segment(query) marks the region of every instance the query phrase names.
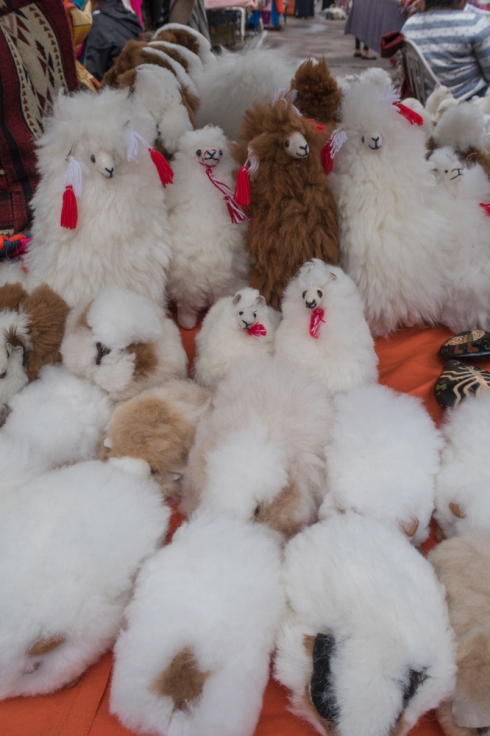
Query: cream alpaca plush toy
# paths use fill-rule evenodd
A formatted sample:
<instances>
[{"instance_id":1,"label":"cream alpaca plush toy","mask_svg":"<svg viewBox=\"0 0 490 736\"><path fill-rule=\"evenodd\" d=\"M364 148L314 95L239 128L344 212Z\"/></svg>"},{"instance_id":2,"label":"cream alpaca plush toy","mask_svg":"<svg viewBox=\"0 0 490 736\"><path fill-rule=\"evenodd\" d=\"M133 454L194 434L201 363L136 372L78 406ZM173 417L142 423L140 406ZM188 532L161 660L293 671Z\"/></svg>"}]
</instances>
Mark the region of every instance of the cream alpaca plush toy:
<instances>
[{"instance_id":1,"label":"cream alpaca plush toy","mask_svg":"<svg viewBox=\"0 0 490 736\"><path fill-rule=\"evenodd\" d=\"M107 284L130 288L163 305L165 300L165 283L170 254L170 239L164 189L147 145L140 136L149 139L154 135L154 120L147 113L138 117L126 90L115 90L107 88L98 93L80 92L70 96L59 96L54 105L53 116L45 122L45 132L38 144L38 163L41 179L32 202L34 208L33 237L25 260L31 285L48 284L72 306L81 300L91 298ZM160 153L151 151L160 167L168 167Z\"/></svg>"},{"instance_id":2,"label":"cream alpaca plush toy","mask_svg":"<svg viewBox=\"0 0 490 736\"><path fill-rule=\"evenodd\" d=\"M262 526L243 522L223 515L197 512L190 521L178 529L169 545L145 563L137 579L134 597L126 612L127 624L116 644L110 703L110 709L128 728L161 736L252 736L261 711L263 694L269 675L269 663L277 628L284 610L284 594L281 578L281 555L278 537Z\"/></svg>"},{"instance_id":3,"label":"cream alpaca plush toy","mask_svg":"<svg viewBox=\"0 0 490 736\"><path fill-rule=\"evenodd\" d=\"M275 338L275 351L279 359L300 367L333 394L351 389L358 385L376 381L378 360L374 348L374 342L365 318L363 305L358 290L350 277L339 268L331 266L318 259L313 259L302 266L296 277L291 281L285 291L282 304L283 319L277 330Z\"/></svg>"},{"instance_id":4,"label":"cream alpaca plush toy","mask_svg":"<svg viewBox=\"0 0 490 736\"><path fill-rule=\"evenodd\" d=\"M289 609L278 637L275 670L276 678L289 689L292 710L312 724L319 733L326 735L334 732L340 736L404 736L424 713L451 696L455 684L454 639L449 622L443 587L437 580L432 567L397 530L377 520L363 517L349 511L308 528L289 542L285 551L284 578Z\"/></svg>"},{"instance_id":5,"label":"cream alpaca plush toy","mask_svg":"<svg viewBox=\"0 0 490 736\"><path fill-rule=\"evenodd\" d=\"M331 433L333 437L327 447L327 492L319 514L320 518L326 518L337 511L352 509L365 516L370 516L399 527L418 546L428 538L430 521L434 507L435 478L439 469L442 438L420 400L412 396L396 392L382 385L369 385L358 387L334 398L334 420Z\"/></svg>"},{"instance_id":6,"label":"cream alpaca plush toy","mask_svg":"<svg viewBox=\"0 0 490 736\"><path fill-rule=\"evenodd\" d=\"M490 435L490 394L484 394L477 397L469 396L454 409L447 410L442 430L445 443L441 458L441 468L436 480L436 492L435 499L436 509L435 518L447 538L477 529L490 530L490 495L488 491L490 480L490 472L485 462L481 460L486 456Z\"/></svg>"},{"instance_id":7,"label":"cream alpaca plush toy","mask_svg":"<svg viewBox=\"0 0 490 736\"><path fill-rule=\"evenodd\" d=\"M47 693L69 684L111 646L122 623L124 608L130 598L135 575L142 561L154 552L164 540L170 511L162 504L158 485L151 480L148 464L126 458L104 464L98 461L77 464L42 475L3 499L0 517L0 586L9 593L3 596L0 605L0 698Z\"/></svg>"},{"instance_id":8,"label":"cream alpaca plush toy","mask_svg":"<svg viewBox=\"0 0 490 736\"><path fill-rule=\"evenodd\" d=\"M244 521L253 520L263 522L288 537L298 532L303 526L316 520L325 485L325 447L329 439L332 416L331 402L322 386L310 381L303 372L271 356L249 360L241 360L232 365L227 375L219 384L213 397L211 410L200 422L183 481L183 510L187 514L199 506L218 511L225 511Z\"/></svg>"},{"instance_id":9,"label":"cream alpaca plush toy","mask_svg":"<svg viewBox=\"0 0 490 736\"><path fill-rule=\"evenodd\" d=\"M233 362L237 359L246 357L250 358L273 354L275 332L281 318L280 314L272 308L267 306L264 297L260 295L258 290L246 287L232 296L224 297L216 302L204 318L201 328L196 337L196 355L194 363L194 376L199 383L212 389L224 378Z\"/></svg>"},{"instance_id":10,"label":"cream alpaca plush toy","mask_svg":"<svg viewBox=\"0 0 490 736\"><path fill-rule=\"evenodd\" d=\"M168 198L169 220L174 244L168 276L168 294L177 304L179 325L189 330L195 326L198 312L212 304L221 297L233 293L239 288L246 285L249 265L245 249L246 216L235 204L233 198L234 179L232 173L235 164L228 150L228 143L221 129L210 126L184 134L179 143L179 149L173 162L174 182Z\"/></svg>"},{"instance_id":11,"label":"cream alpaca plush toy","mask_svg":"<svg viewBox=\"0 0 490 736\"><path fill-rule=\"evenodd\" d=\"M373 335L386 335L398 327L438 321L441 304L447 296L447 287L441 266L451 246L452 233L449 223L431 206L431 196L436 185L430 172L431 166L425 159L425 135L420 124L424 121L400 103L392 87L383 87L376 81L362 74L357 82L352 83L342 102L340 129L347 138L335 157L333 171L330 177L339 212L341 264L360 289L366 312L366 317Z\"/></svg>"},{"instance_id":12,"label":"cream alpaca plush toy","mask_svg":"<svg viewBox=\"0 0 490 736\"><path fill-rule=\"evenodd\" d=\"M170 378L185 378L187 369L187 359L177 327L171 319L165 317L159 306L141 295L113 286L107 286L90 302L73 309L67 321L66 332L61 347L63 362L75 375L88 379L107 392L110 398L117 401L126 400L142 390L158 385Z\"/></svg>"}]
</instances>

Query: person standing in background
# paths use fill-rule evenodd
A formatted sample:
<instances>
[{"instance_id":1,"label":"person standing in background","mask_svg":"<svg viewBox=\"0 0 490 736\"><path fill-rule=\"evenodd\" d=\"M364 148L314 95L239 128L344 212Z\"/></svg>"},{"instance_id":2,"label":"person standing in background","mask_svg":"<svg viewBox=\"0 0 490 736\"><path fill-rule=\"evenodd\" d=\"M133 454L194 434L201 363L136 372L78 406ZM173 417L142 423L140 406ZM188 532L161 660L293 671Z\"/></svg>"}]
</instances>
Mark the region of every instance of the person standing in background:
<instances>
[{"instance_id":1,"label":"person standing in background","mask_svg":"<svg viewBox=\"0 0 490 736\"><path fill-rule=\"evenodd\" d=\"M131 40L140 40L142 36L142 29L137 14L127 9L121 0L92 0L92 11L93 25L87 39L85 62L85 67L99 82L105 73L113 66L115 59L121 52L125 44Z\"/></svg>"}]
</instances>

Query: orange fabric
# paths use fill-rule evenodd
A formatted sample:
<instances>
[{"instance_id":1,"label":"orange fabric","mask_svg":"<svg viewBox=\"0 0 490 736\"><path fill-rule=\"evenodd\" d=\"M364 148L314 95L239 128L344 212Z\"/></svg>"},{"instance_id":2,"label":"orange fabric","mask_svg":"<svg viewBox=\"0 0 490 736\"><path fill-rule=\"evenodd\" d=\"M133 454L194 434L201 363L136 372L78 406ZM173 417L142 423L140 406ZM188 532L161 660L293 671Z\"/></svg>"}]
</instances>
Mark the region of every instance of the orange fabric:
<instances>
[{"instance_id":1,"label":"orange fabric","mask_svg":"<svg viewBox=\"0 0 490 736\"><path fill-rule=\"evenodd\" d=\"M122 726L115 717L109 714L109 683L112 655L107 653L83 675L79 684L70 690L64 690L50 695L32 698L15 698L0 703L0 736L131 736L131 732ZM438 348L451 334L446 328L410 328L398 332L389 338L377 340L377 350L380 360L380 381L397 390L407 392L420 397L435 420L439 422L443 413L435 401L433 387L444 365L437 355ZM287 695L284 689L271 679L266 690L263 708L255 736L313 736L316 732L310 726L287 711ZM411 732L409 736L444 736L433 714L429 712ZM196 331L182 331L183 341L191 363L194 356L194 338ZM174 511L171 524L172 533L182 518ZM490 361L481 361L477 364L490 371ZM434 544L434 528L428 546Z\"/></svg>"}]
</instances>

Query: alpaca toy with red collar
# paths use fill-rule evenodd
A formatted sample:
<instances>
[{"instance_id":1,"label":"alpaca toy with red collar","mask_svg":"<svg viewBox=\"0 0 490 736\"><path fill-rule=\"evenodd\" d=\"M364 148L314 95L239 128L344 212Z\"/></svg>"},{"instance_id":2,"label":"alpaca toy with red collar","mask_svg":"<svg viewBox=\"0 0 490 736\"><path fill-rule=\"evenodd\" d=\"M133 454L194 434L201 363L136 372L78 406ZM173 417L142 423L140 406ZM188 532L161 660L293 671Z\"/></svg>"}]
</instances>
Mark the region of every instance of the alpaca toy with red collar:
<instances>
[{"instance_id":1,"label":"alpaca toy with red collar","mask_svg":"<svg viewBox=\"0 0 490 736\"><path fill-rule=\"evenodd\" d=\"M314 380L323 384L331 394L344 392L359 385L377 381L377 358L372 337L364 315L363 305L358 290L350 277L339 268L329 265L318 259L313 259L303 265L296 276L287 287L282 304L283 319L275 335L275 350L278 357L300 367Z\"/></svg>"},{"instance_id":2,"label":"alpaca toy with red collar","mask_svg":"<svg viewBox=\"0 0 490 736\"><path fill-rule=\"evenodd\" d=\"M235 293L238 288L246 285L248 272L248 260L244 245L246 226L246 216L235 203L233 197L234 180L232 174L234 163L228 150L228 143L221 129L209 126L202 129L185 133L179 143L179 149L172 164L174 172L174 181L168 195L169 221L174 245L168 275L168 295L177 305L179 325L189 330L196 325L198 312L214 303L220 297Z\"/></svg>"}]
</instances>

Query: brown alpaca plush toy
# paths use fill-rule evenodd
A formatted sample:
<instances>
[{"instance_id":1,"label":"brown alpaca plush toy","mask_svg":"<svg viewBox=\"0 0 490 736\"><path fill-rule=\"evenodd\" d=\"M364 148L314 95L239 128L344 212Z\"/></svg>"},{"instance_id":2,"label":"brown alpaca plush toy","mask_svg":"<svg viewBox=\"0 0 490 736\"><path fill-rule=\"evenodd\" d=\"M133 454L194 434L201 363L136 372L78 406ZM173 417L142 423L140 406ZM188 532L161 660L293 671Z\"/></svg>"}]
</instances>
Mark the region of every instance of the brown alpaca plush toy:
<instances>
[{"instance_id":1,"label":"brown alpaca plush toy","mask_svg":"<svg viewBox=\"0 0 490 736\"><path fill-rule=\"evenodd\" d=\"M339 110L342 98L342 93L328 67L324 56L319 61L310 58L299 66L291 83L291 90L296 90L295 105L305 118L311 118L327 127L329 134L333 131L339 119Z\"/></svg>"},{"instance_id":2,"label":"brown alpaca plush toy","mask_svg":"<svg viewBox=\"0 0 490 736\"><path fill-rule=\"evenodd\" d=\"M323 167L321 153L329 133L321 126L317 126L303 117L290 99L283 97L271 103L256 103L244 116L239 143L232 146L232 153L240 165L249 160L250 200L249 210L250 222L247 237L247 247L252 263L249 280L250 286L257 289L272 307L279 309L284 289L304 263L314 257L335 265L338 260L338 230L336 205ZM239 197L244 169L239 172L237 195L243 204L247 199Z\"/></svg>"}]
</instances>

